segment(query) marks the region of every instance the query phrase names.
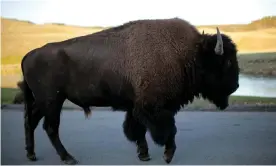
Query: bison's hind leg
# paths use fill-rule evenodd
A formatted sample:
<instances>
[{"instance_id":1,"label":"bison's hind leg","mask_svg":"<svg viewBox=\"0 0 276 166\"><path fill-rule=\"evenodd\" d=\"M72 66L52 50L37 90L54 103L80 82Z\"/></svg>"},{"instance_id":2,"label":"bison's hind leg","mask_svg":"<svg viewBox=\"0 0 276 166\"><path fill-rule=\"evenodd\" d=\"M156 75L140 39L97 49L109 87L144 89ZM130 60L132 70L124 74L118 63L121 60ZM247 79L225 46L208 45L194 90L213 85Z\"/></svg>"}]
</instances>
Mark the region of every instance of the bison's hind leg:
<instances>
[{"instance_id":1,"label":"bison's hind leg","mask_svg":"<svg viewBox=\"0 0 276 166\"><path fill-rule=\"evenodd\" d=\"M125 120L123 124L124 133L128 140L132 142L135 142L137 147L138 158L142 161L148 161L151 159L148 152L148 146L145 135L147 130L146 131L146 127L133 118L133 116L131 112L127 112L126 115Z\"/></svg>"},{"instance_id":2,"label":"bison's hind leg","mask_svg":"<svg viewBox=\"0 0 276 166\"><path fill-rule=\"evenodd\" d=\"M63 162L66 164L77 164L77 160L75 160L73 156L69 154L63 145L60 139L59 134L60 118L62 107L63 104L66 98L63 96L64 95L51 93L52 94L47 94L44 96L38 99L40 108L41 109L43 110L45 118L44 119L43 128L46 132L53 146Z\"/></svg>"},{"instance_id":3,"label":"bison's hind leg","mask_svg":"<svg viewBox=\"0 0 276 166\"><path fill-rule=\"evenodd\" d=\"M27 158L32 161L36 161L37 160L34 149L34 143L35 145L34 136L34 132L39 123L43 116L43 113L37 108L33 108L32 111L31 117L26 118L26 115L25 118L25 128L26 142ZM30 123L29 124L27 118L31 119Z\"/></svg>"},{"instance_id":4,"label":"bison's hind leg","mask_svg":"<svg viewBox=\"0 0 276 166\"><path fill-rule=\"evenodd\" d=\"M27 152L27 158L32 161L36 161L37 160L34 149L34 132L40 120L42 119L43 115L39 108L36 107L35 101L31 90L25 80L25 79L22 81L18 82L18 86L21 90L20 95L22 95L22 98L24 102L24 121L25 141L25 148Z\"/></svg>"}]
</instances>

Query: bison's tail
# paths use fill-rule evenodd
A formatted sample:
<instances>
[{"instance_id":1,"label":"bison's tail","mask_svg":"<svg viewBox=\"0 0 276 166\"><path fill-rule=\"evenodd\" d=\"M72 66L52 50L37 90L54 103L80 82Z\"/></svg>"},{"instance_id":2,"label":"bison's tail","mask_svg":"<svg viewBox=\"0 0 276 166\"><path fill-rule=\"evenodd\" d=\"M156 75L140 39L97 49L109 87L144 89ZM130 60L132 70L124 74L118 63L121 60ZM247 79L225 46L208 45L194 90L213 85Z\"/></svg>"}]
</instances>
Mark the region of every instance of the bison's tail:
<instances>
[{"instance_id":1,"label":"bison's tail","mask_svg":"<svg viewBox=\"0 0 276 166\"><path fill-rule=\"evenodd\" d=\"M21 91L16 94L13 101L13 104L19 104L24 102L23 93L23 89L22 91L24 84L23 86L23 81L19 81L18 83L17 81L17 85L18 87Z\"/></svg>"},{"instance_id":2,"label":"bison's tail","mask_svg":"<svg viewBox=\"0 0 276 166\"><path fill-rule=\"evenodd\" d=\"M18 82L17 86L21 89L21 93L23 93L23 98L25 107L24 111L25 109L25 120L27 120L27 123L30 124L31 124L31 120L32 110L34 108L32 108L34 104L34 98L32 92L27 83L25 79L23 79L23 81Z\"/></svg>"},{"instance_id":3,"label":"bison's tail","mask_svg":"<svg viewBox=\"0 0 276 166\"><path fill-rule=\"evenodd\" d=\"M33 104L34 100L34 98L32 92L27 83L24 78L23 81L19 81L17 84L18 88L19 87L21 91L22 94L23 92L24 102L26 104L31 103L31 105Z\"/></svg>"}]
</instances>

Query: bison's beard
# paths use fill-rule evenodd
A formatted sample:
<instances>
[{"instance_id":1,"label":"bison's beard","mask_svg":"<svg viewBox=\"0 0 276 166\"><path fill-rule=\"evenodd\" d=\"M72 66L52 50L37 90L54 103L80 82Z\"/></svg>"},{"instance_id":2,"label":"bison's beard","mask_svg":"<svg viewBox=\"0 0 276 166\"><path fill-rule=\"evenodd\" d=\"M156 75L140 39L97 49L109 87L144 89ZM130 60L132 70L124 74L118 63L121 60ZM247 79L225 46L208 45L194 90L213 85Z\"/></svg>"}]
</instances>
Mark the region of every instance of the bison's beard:
<instances>
[{"instance_id":1,"label":"bison's beard","mask_svg":"<svg viewBox=\"0 0 276 166\"><path fill-rule=\"evenodd\" d=\"M217 109L218 107L221 111L222 110L226 109L229 105L229 96L225 97L222 97L212 102L216 105Z\"/></svg>"},{"instance_id":2,"label":"bison's beard","mask_svg":"<svg viewBox=\"0 0 276 166\"><path fill-rule=\"evenodd\" d=\"M203 99L207 99L208 100L215 105L218 109L223 110L225 110L229 105L229 96L218 96L210 95L202 94Z\"/></svg>"}]
</instances>

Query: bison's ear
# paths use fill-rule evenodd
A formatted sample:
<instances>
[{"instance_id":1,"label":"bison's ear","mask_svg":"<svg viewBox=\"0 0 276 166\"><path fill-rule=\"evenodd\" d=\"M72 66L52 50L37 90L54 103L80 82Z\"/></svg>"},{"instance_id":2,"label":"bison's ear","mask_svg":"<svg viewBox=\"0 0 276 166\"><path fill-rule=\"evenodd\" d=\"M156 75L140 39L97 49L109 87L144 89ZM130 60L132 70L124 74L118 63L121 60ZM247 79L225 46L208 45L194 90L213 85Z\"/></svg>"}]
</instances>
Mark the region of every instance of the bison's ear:
<instances>
[{"instance_id":1,"label":"bison's ear","mask_svg":"<svg viewBox=\"0 0 276 166\"><path fill-rule=\"evenodd\" d=\"M216 30L217 28L217 42L214 50L217 55L223 55L224 52L223 47L223 42L222 37L218 28L217 26Z\"/></svg>"}]
</instances>

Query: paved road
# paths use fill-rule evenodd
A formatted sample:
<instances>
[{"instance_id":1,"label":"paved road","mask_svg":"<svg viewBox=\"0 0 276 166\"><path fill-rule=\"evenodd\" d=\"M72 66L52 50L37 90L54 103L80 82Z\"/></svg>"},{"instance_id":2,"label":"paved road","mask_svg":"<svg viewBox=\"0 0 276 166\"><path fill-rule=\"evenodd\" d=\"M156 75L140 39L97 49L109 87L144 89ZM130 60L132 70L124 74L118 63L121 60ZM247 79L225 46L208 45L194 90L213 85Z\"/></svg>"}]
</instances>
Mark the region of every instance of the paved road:
<instances>
[{"instance_id":1,"label":"paved road","mask_svg":"<svg viewBox=\"0 0 276 166\"><path fill-rule=\"evenodd\" d=\"M181 112L177 116L178 133L176 139L178 147L176 154L171 164L207 164L211 165L216 164L256 164L260 165L271 164L276 164L276 112L194 112ZM62 115L60 136L67 150L79 160L79 164L88 164L86 165L98 164L165 164L162 158L163 148L156 146L147 134L152 161L147 162L142 162L137 159L135 146L127 141L124 137L121 126L124 118L124 113L120 112L98 111L94 111L91 118L86 121L82 112L74 111L64 111ZM30 162L25 157L23 127L23 111L3 109L1 118L2 122L1 155L2 159L1 164L23 164L27 165L34 164L63 164L60 160L50 143L45 133L42 129L42 122L38 127L35 134L36 144L37 162Z\"/></svg>"}]
</instances>

